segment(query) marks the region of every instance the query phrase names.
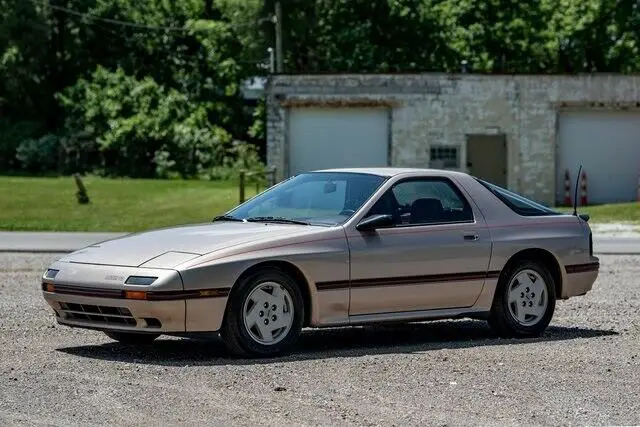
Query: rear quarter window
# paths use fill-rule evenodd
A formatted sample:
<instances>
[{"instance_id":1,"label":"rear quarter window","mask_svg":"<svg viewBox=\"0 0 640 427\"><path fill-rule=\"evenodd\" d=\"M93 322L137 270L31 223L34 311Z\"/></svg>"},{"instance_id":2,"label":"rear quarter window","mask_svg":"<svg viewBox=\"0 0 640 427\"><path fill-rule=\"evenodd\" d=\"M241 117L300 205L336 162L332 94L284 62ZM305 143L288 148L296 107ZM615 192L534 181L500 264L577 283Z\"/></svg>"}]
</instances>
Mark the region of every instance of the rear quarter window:
<instances>
[{"instance_id":1,"label":"rear quarter window","mask_svg":"<svg viewBox=\"0 0 640 427\"><path fill-rule=\"evenodd\" d=\"M504 204L516 213L522 216L542 216L561 215L561 213L518 194L491 183L476 178L477 181L486 188Z\"/></svg>"}]
</instances>

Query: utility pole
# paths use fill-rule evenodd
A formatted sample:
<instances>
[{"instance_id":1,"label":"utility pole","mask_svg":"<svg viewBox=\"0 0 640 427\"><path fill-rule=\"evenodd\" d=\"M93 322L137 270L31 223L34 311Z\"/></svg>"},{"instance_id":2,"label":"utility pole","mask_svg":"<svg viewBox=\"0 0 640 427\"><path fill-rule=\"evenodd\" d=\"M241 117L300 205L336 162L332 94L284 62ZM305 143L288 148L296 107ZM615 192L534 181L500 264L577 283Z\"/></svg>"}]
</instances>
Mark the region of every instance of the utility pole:
<instances>
[{"instance_id":1,"label":"utility pole","mask_svg":"<svg viewBox=\"0 0 640 427\"><path fill-rule=\"evenodd\" d=\"M282 10L280 0L275 0L275 26L276 44L275 48L276 60L276 69L277 73L283 73L283 55L282 26Z\"/></svg>"}]
</instances>

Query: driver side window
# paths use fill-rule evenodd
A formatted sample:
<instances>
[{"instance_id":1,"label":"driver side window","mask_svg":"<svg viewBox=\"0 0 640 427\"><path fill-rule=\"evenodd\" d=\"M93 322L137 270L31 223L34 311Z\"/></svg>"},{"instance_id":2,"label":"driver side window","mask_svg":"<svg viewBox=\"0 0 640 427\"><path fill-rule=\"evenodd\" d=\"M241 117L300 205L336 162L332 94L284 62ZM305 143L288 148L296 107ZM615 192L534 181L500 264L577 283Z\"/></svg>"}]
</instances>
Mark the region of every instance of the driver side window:
<instances>
[{"instance_id":1,"label":"driver side window","mask_svg":"<svg viewBox=\"0 0 640 427\"><path fill-rule=\"evenodd\" d=\"M378 214L387 214L393 216L394 226L399 226L467 222L473 222L473 214L469 204L452 182L445 178L424 178L420 179L412 179L400 182L395 185L389 190L374 204L367 216Z\"/></svg>"}]
</instances>

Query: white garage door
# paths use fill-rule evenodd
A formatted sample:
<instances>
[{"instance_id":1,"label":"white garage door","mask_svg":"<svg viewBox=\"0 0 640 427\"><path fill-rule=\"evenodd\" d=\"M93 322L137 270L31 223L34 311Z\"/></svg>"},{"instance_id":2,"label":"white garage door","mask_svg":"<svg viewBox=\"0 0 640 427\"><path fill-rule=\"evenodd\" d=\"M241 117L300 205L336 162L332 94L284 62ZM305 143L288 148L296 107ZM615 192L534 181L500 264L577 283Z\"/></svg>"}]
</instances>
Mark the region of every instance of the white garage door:
<instances>
[{"instance_id":1,"label":"white garage door","mask_svg":"<svg viewBox=\"0 0 640 427\"><path fill-rule=\"evenodd\" d=\"M578 167L581 162L587 177L588 204L636 201L638 174L640 170L640 113L614 112L577 112L575 113L561 113L560 120L556 165L556 201L561 202L564 198L564 180L565 168L570 170L572 195Z\"/></svg>"},{"instance_id":2,"label":"white garage door","mask_svg":"<svg viewBox=\"0 0 640 427\"><path fill-rule=\"evenodd\" d=\"M312 170L345 167L368 167L388 165L388 110L383 108L299 108L289 110L289 175Z\"/></svg>"}]
</instances>

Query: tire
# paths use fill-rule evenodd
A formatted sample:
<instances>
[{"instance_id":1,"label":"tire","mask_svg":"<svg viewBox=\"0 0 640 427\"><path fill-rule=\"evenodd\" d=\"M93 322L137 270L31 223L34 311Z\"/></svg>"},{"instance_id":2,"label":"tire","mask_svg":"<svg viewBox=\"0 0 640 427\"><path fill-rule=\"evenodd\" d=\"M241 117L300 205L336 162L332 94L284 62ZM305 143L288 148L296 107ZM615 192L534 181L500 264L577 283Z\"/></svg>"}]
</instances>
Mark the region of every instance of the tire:
<instances>
[{"instance_id":1,"label":"tire","mask_svg":"<svg viewBox=\"0 0 640 427\"><path fill-rule=\"evenodd\" d=\"M280 269L269 267L258 270L242 279L235 287L228 302L223 323L220 332L222 339L233 356L263 357L275 356L287 352L295 343L300 335L304 317L304 304L301 292L294 280Z\"/></svg>"},{"instance_id":2,"label":"tire","mask_svg":"<svg viewBox=\"0 0 640 427\"><path fill-rule=\"evenodd\" d=\"M105 334L110 338L121 343L126 344L149 344L161 335L159 334L138 333L132 332L126 332L104 331Z\"/></svg>"},{"instance_id":3,"label":"tire","mask_svg":"<svg viewBox=\"0 0 640 427\"><path fill-rule=\"evenodd\" d=\"M488 321L490 325L502 338L528 338L541 336L551 321L555 308L556 300L554 280L548 269L543 265L534 261L525 260L507 268L500 276Z\"/></svg>"}]
</instances>

